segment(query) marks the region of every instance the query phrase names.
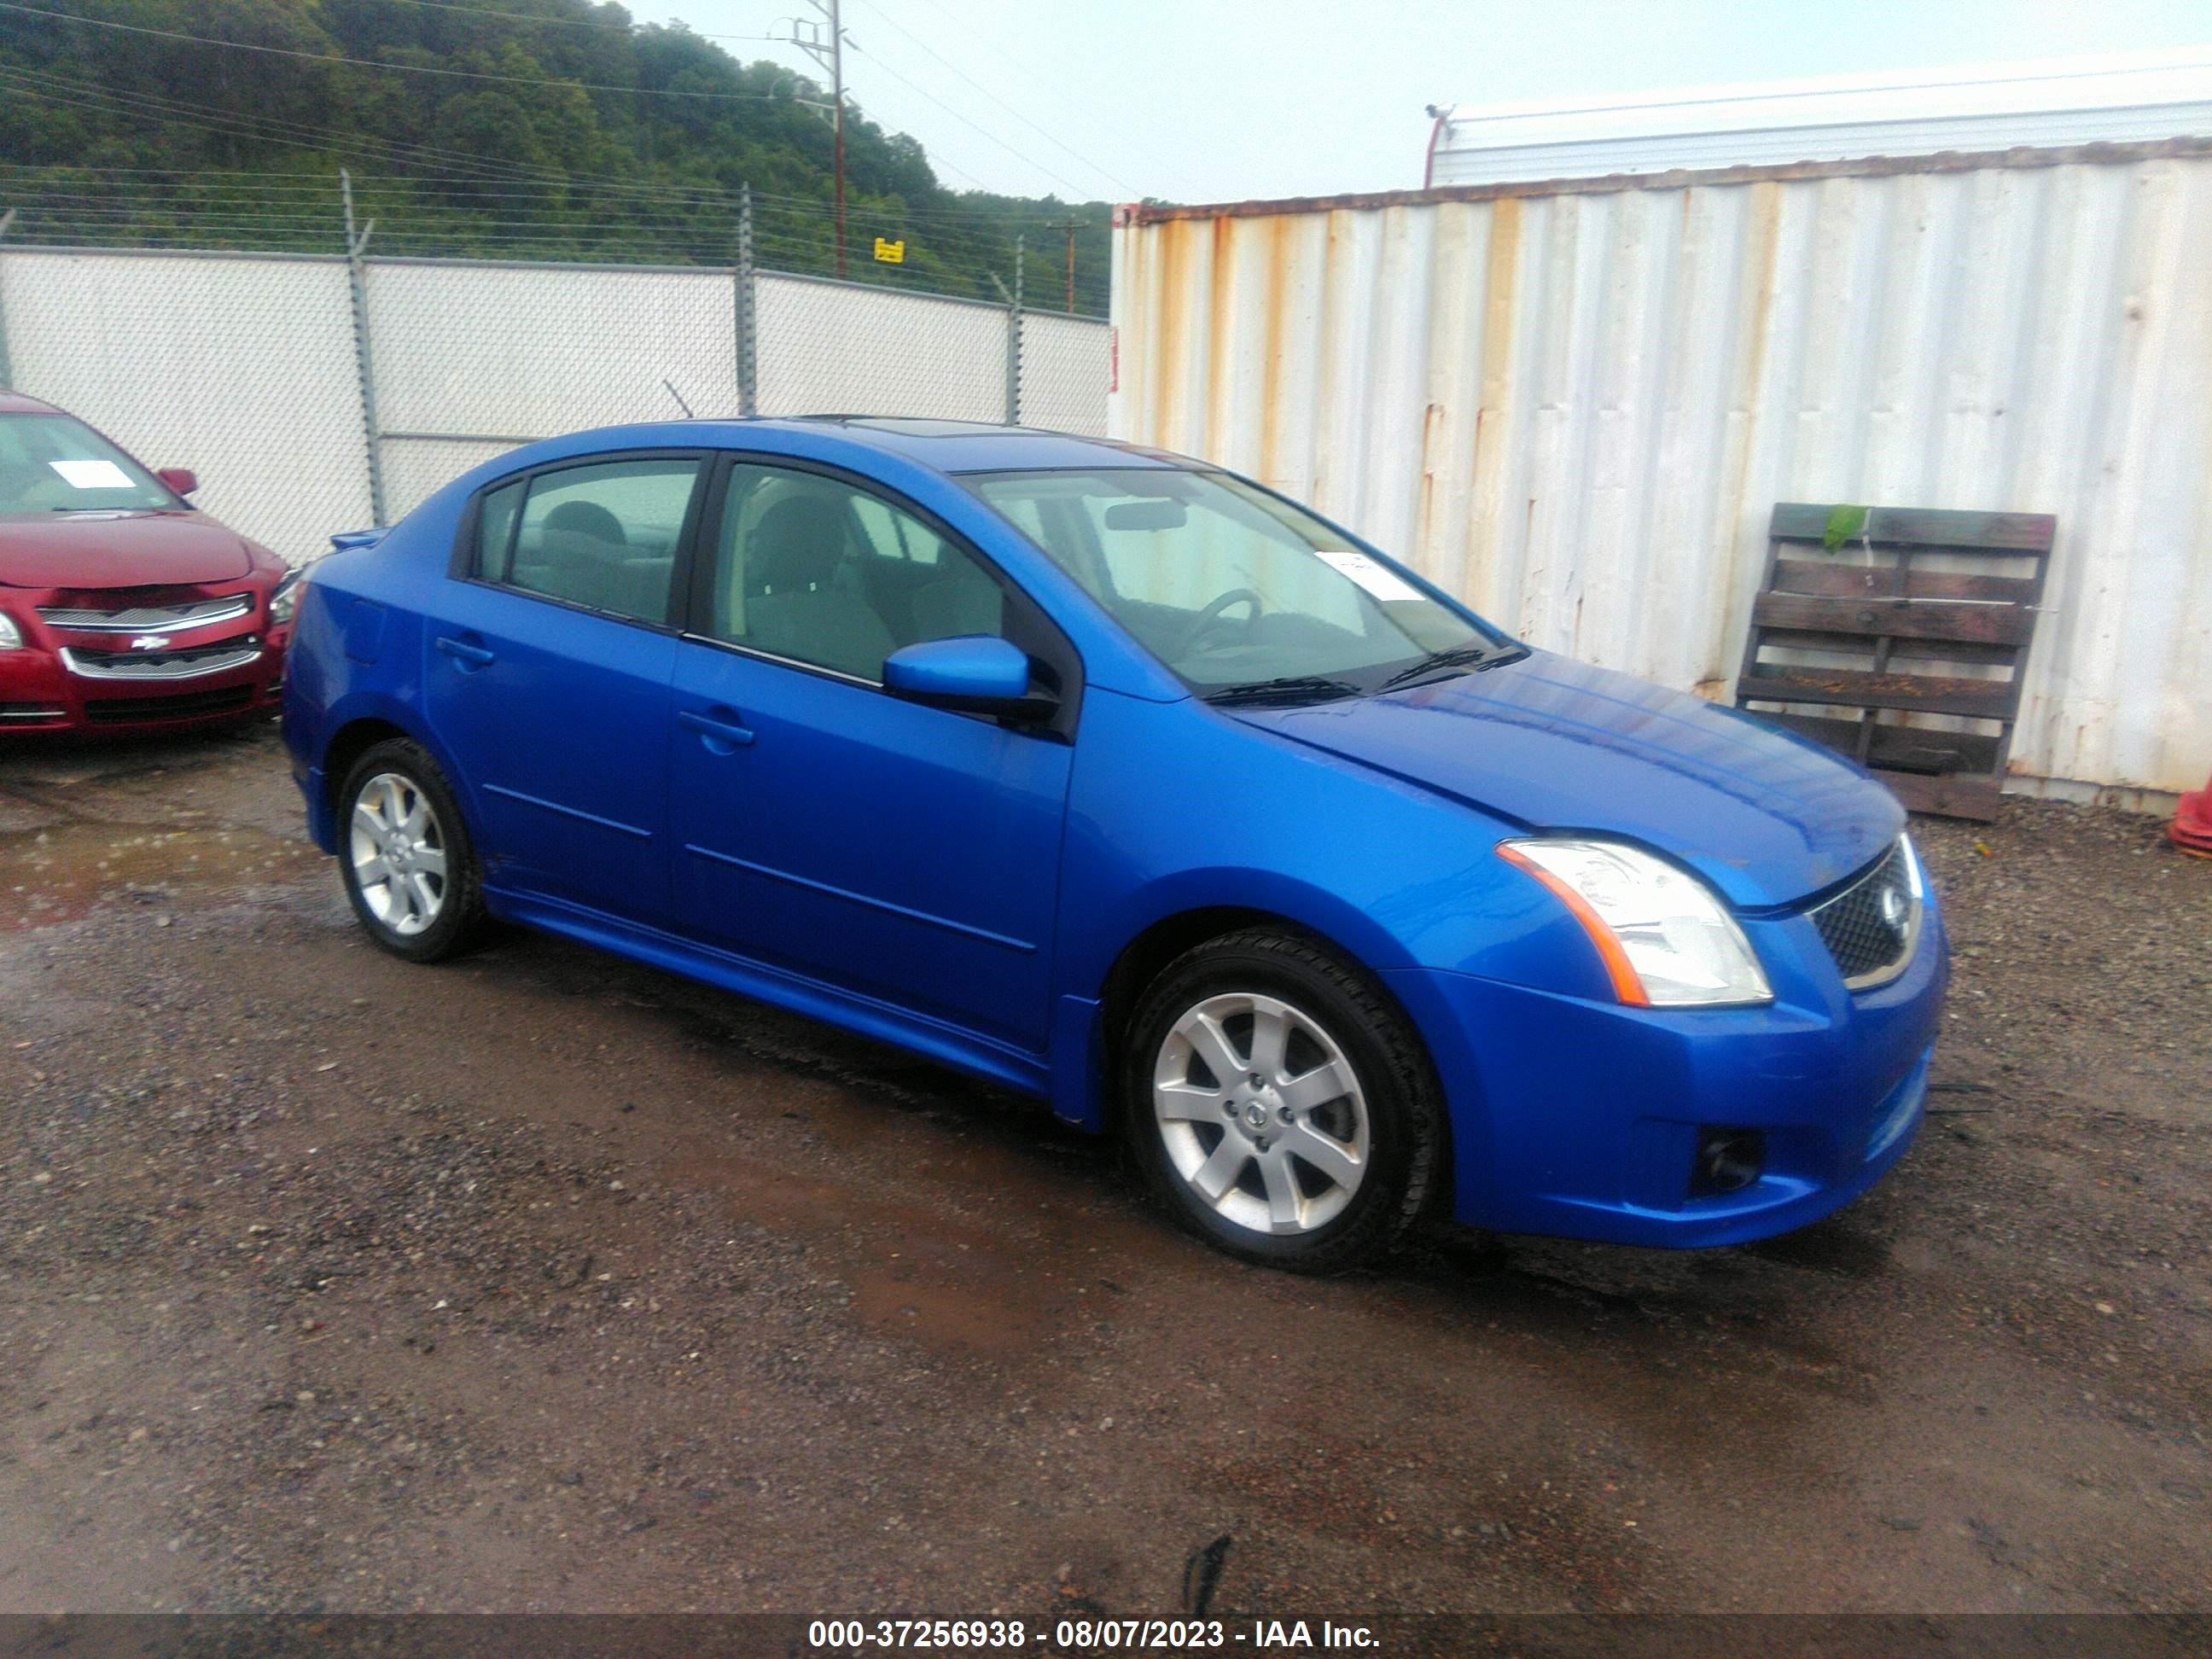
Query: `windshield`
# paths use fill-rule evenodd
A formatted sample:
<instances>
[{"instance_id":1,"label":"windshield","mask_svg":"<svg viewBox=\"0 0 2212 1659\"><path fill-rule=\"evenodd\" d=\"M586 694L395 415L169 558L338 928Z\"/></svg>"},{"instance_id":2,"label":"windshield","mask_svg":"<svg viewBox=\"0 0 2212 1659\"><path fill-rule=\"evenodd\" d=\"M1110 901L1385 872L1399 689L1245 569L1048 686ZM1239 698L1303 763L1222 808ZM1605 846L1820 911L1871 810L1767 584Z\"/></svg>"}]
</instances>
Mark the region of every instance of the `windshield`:
<instances>
[{"instance_id":1,"label":"windshield","mask_svg":"<svg viewBox=\"0 0 2212 1659\"><path fill-rule=\"evenodd\" d=\"M127 511L179 509L180 501L127 454L74 418L59 413L0 414L0 518L83 510Z\"/></svg>"},{"instance_id":2,"label":"windshield","mask_svg":"<svg viewBox=\"0 0 2212 1659\"><path fill-rule=\"evenodd\" d=\"M1364 693L1432 664L1472 665L1521 649L1433 599L1310 514L1227 474L1146 469L974 475L963 482L1069 573L1148 649L1202 696L1258 690L1316 698Z\"/></svg>"}]
</instances>

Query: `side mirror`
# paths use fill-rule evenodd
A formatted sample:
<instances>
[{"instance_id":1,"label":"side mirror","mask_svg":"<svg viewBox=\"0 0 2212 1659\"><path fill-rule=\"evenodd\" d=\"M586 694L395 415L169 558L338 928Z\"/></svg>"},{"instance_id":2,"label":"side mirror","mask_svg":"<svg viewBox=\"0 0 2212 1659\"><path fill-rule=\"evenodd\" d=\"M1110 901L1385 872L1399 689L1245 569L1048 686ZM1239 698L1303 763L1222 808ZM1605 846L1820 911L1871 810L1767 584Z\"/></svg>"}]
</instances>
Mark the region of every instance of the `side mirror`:
<instances>
[{"instance_id":1,"label":"side mirror","mask_svg":"<svg viewBox=\"0 0 2212 1659\"><path fill-rule=\"evenodd\" d=\"M900 698L931 706L1035 723L1048 720L1057 707L1057 699L1046 692L1032 692L1029 658L1018 647L999 636L969 635L921 642L898 649L884 660L883 672L885 689Z\"/></svg>"},{"instance_id":2,"label":"side mirror","mask_svg":"<svg viewBox=\"0 0 2212 1659\"><path fill-rule=\"evenodd\" d=\"M200 486L196 474L191 469L171 467L158 470L155 476L163 485L179 496L189 496L196 492Z\"/></svg>"}]
</instances>

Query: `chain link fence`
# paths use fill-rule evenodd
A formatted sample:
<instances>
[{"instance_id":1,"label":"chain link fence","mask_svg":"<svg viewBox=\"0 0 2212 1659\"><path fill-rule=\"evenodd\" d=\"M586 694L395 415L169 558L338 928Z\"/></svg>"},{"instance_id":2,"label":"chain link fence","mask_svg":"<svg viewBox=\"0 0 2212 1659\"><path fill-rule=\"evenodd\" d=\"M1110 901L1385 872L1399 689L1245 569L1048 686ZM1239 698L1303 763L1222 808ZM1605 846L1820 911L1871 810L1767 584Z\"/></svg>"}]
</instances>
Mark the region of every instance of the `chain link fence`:
<instances>
[{"instance_id":1,"label":"chain link fence","mask_svg":"<svg viewBox=\"0 0 2212 1659\"><path fill-rule=\"evenodd\" d=\"M1106 418L1108 326L1103 320L751 268L744 240L735 267L554 264L448 259L12 247L0 240L0 386L57 403L101 428L153 465L191 465L202 476L204 507L295 563L317 555L331 532L398 519L452 477L520 443L583 427L682 417L843 412L1015 422L1103 436Z\"/></svg>"},{"instance_id":2,"label":"chain link fence","mask_svg":"<svg viewBox=\"0 0 2212 1659\"><path fill-rule=\"evenodd\" d=\"M80 414L155 466L190 465L206 481L199 500L210 511L294 561L317 551L331 532L369 522L370 501L345 262L340 258L271 259L210 253L150 258L106 252L62 256L9 251L0 245L0 325L6 332L11 386Z\"/></svg>"}]
</instances>

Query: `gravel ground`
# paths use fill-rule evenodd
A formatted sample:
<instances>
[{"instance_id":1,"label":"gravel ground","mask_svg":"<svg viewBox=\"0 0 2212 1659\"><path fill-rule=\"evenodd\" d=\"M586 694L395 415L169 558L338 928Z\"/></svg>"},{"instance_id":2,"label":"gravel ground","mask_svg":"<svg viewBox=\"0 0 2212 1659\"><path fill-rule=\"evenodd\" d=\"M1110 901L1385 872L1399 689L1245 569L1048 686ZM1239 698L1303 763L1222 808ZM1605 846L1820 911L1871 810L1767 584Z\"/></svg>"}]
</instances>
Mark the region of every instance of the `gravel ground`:
<instances>
[{"instance_id":1,"label":"gravel ground","mask_svg":"<svg viewBox=\"0 0 2212 1659\"><path fill-rule=\"evenodd\" d=\"M1176 1611L1192 1553L1224 1538L1216 1612L2212 1608L2212 865L2177 856L2148 819L2014 800L1995 827L1927 822L1917 832L1951 909L1959 971L1929 1126L1888 1182L1838 1218L1753 1249L1678 1255L1437 1231L1379 1273L1318 1283L1243 1268L1182 1239L1141 1205L1109 1151L1054 1127L1039 1109L853 1038L549 939L515 933L459 965L406 968L359 939L269 737L0 758L0 1609Z\"/></svg>"}]
</instances>

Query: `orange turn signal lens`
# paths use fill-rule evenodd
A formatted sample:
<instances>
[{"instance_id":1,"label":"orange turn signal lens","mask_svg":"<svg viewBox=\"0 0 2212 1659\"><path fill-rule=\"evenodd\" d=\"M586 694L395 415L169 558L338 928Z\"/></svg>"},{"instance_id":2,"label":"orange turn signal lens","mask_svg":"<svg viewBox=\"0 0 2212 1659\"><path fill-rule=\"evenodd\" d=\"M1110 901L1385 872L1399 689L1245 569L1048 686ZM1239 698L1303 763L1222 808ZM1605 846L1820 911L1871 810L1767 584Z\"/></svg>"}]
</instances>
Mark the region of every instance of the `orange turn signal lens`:
<instances>
[{"instance_id":1,"label":"orange turn signal lens","mask_svg":"<svg viewBox=\"0 0 2212 1659\"><path fill-rule=\"evenodd\" d=\"M1626 1006L1651 1006L1649 994L1616 933L1575 887L1509 843L1498 847L1499 855L1534 878L1557 896L1583 928L1598 951L1618 1000Z\"/></svg>"}]
</instances>

